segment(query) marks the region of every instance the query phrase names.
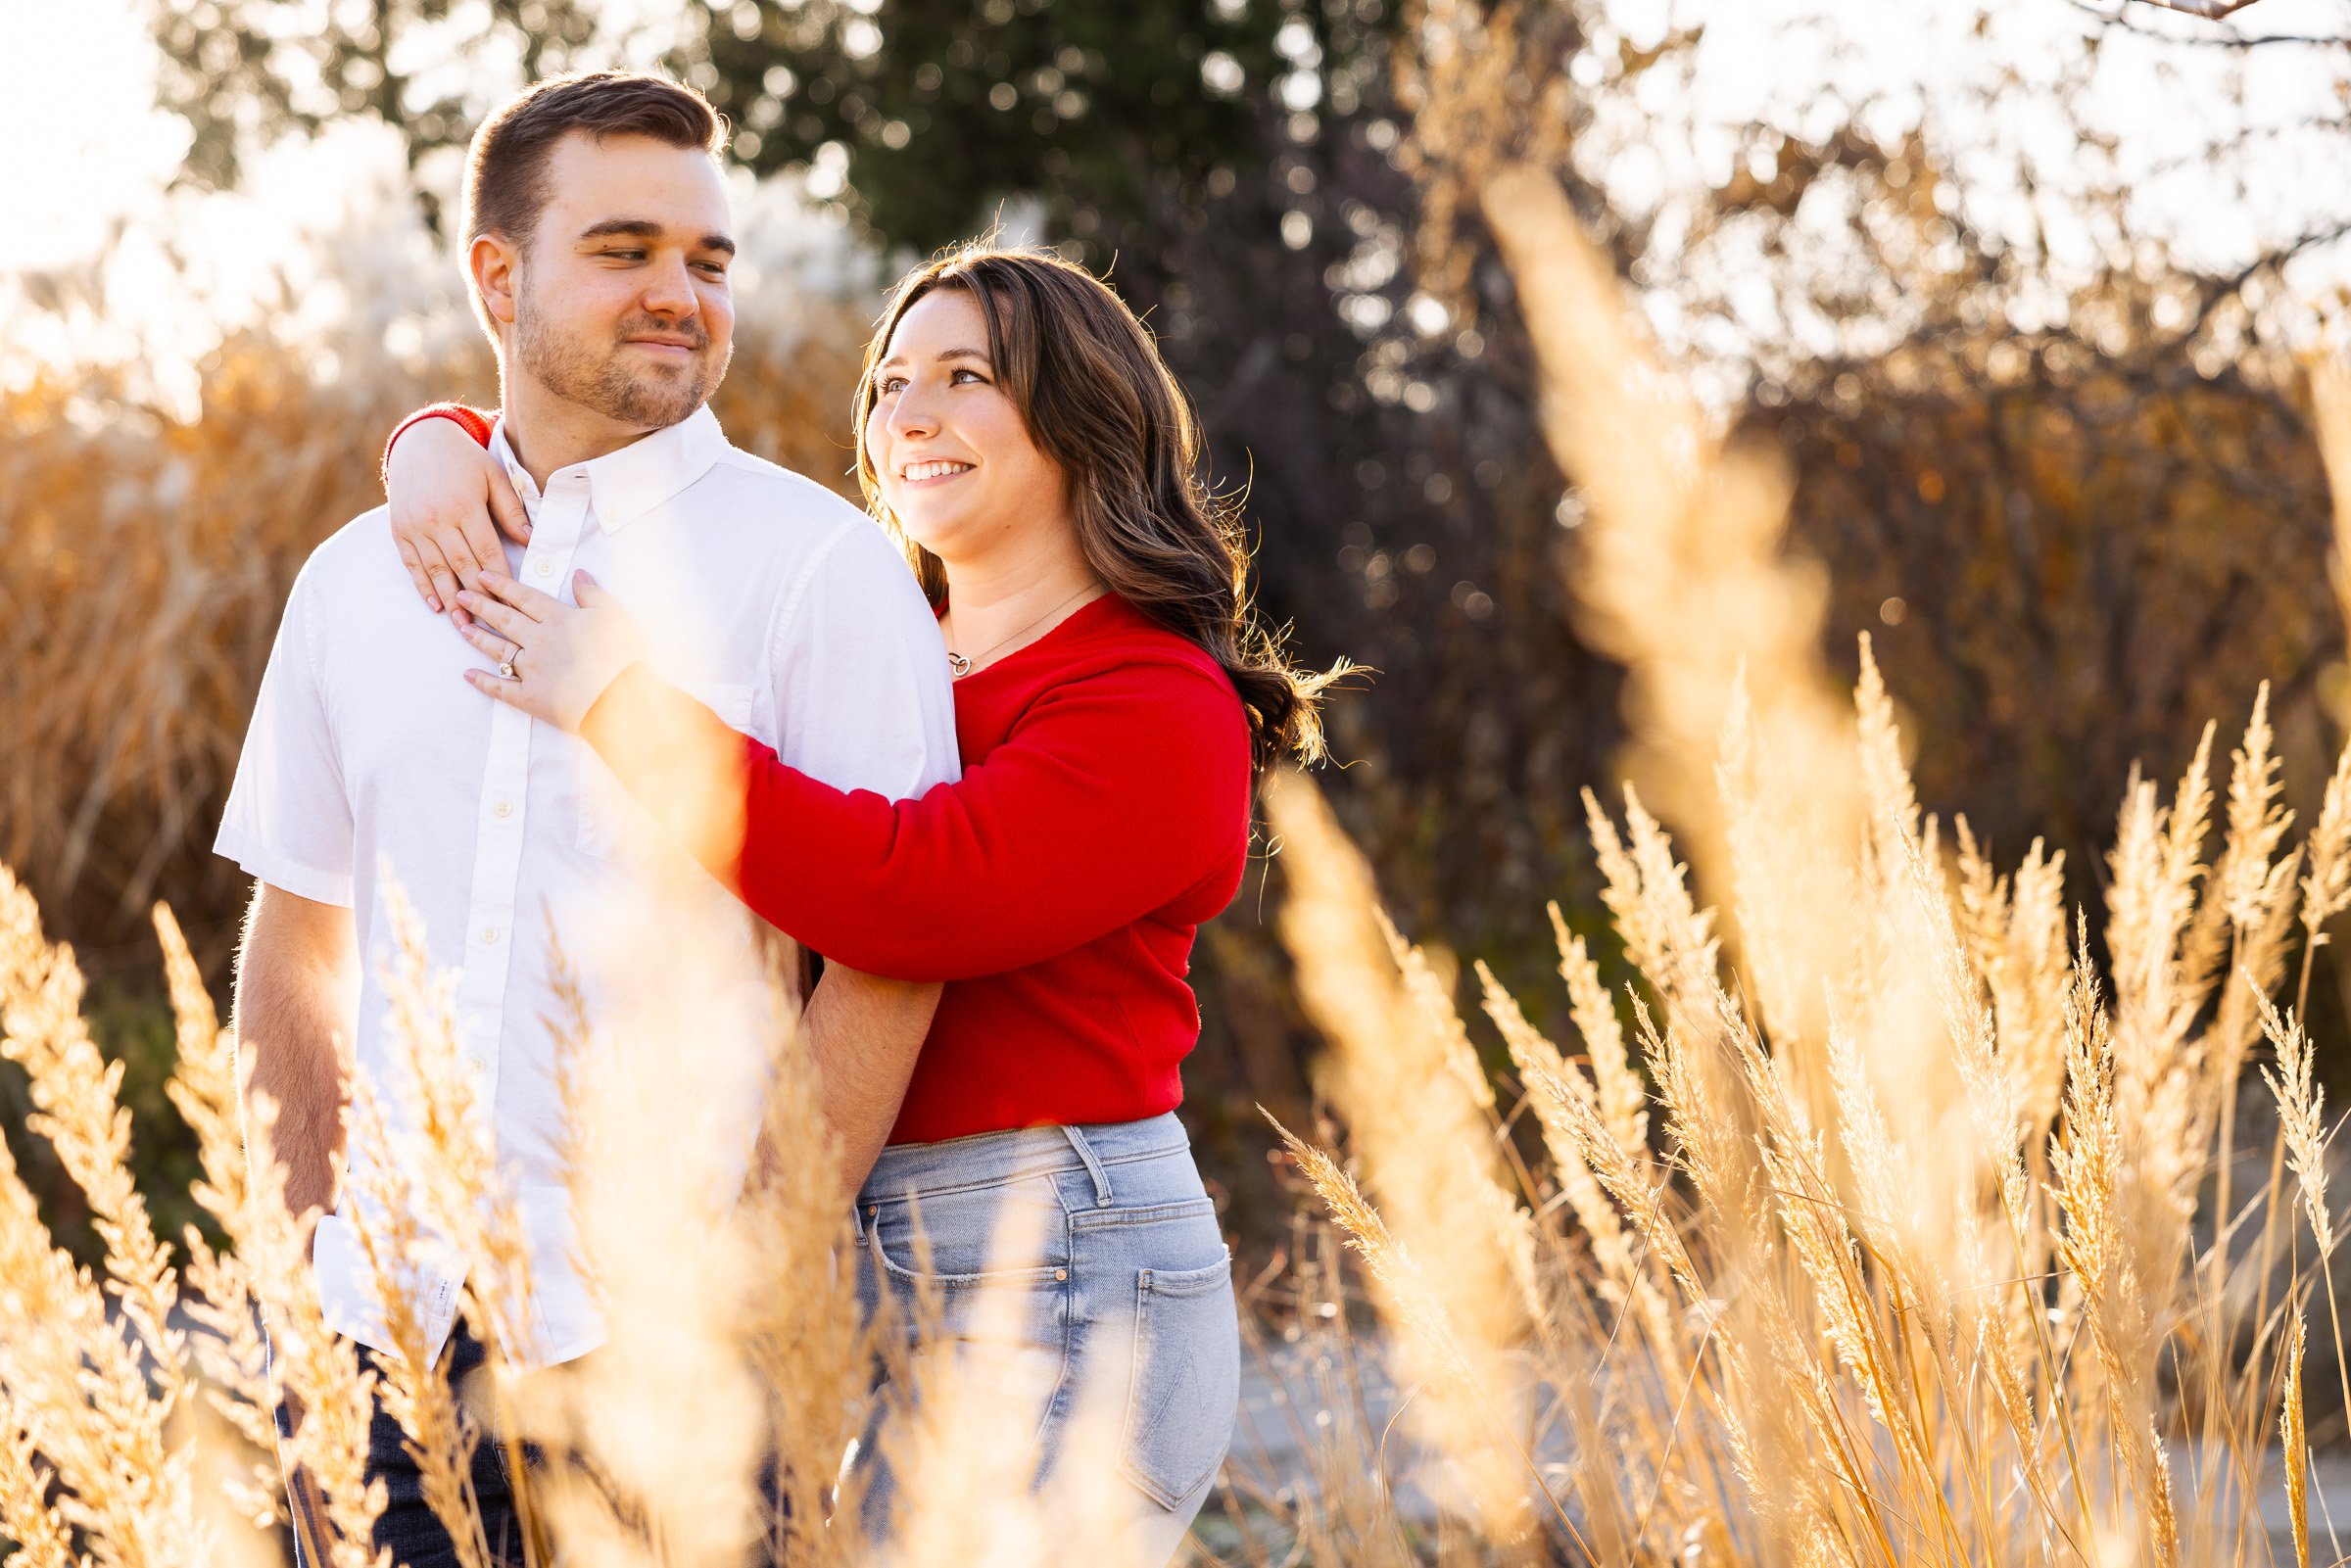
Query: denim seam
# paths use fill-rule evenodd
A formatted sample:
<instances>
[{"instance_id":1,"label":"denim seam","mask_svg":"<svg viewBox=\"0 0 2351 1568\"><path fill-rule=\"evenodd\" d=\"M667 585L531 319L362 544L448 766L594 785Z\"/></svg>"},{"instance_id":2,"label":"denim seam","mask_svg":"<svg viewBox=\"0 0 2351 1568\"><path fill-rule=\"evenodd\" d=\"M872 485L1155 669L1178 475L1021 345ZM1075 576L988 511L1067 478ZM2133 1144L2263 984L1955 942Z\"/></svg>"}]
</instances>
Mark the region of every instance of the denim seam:
<instances>
[{"instance_id":1,"label":"denim seam","mask_svg":"<svg viewBox=\"0 0 2351 1568\"><path fill-rule=\"evenodd\" d=\"M1030 1284L1051 1284L1065 1282L1066 1269L1052 1266L1013 1270L985 1271L975 1273L922 1273L890 1257L876 1236L873 1246L887 1273L908 1281L931 1281L945 1285L977 1285L983 1287Z\"/></svg>"},{"instance_id":2,"label":"denim seam","mask_svg":"<svg viewBox=\"0 0 2351 1568\"><path fill-rule=\"evenodd\" d=\"M952 1185L905 1188L890 1196L860 1196L862 1205L868 1208L925 1202L934 1198L996 1189L1007 1189L1025 1182L1040 1181L1052 1187L1051 1178L1065 1170L1078 1170L1083 1167L1073 1164L1063 1167L959 1182ZM1062 1203L1056 1186L1055 1202Z\"/></svg>"},{"instance_id":3,"label":"denim seam","mask_svg":"<svg viewBox=\"0 0 2351 1568\"><path fill-rule=\"evenodd\" d=\"M1114 1208L1072 1213L1071 1222L1076 1231L1091 1231L1151 1224L1170 1220L1194 1218L1215 1213L1214 1200L1204 1197L1133 1208Z\"/></svg>"},{"instance_id":4,"label":"denim seam","mask_svg":"<svg viewBox=\"0 0 2351 1568\"><path fill-rule=\"evenodd\" d=\"M957 1150L1013 1132L1051 1132L1065 1126L1115 1130L1134 1123L1079 1122L1075 1123L1039 1123L1030 1127L970 1134L927 1144L887 1145L879 1159L883 1164L909 1150ZM1128 1149L1114 1155L1104 1155L1105 1163L1119 1163L1191 1150L1186 1133L1180 1141L1143 1149ZM1059 1146L1039 1141L1047 1152L1057 1152Z\"/></svg>"},{"instance_id":5,"label":"denim seam","mask_svg":"<svg viewBox=\"0 0 2351 1568\"><path fill-rule=\"evenodd\" d=\"M943 1186L918 1186L901 1190L889 1196L861 1195L861 1206L868 1207L906 1202L910 1194L916 1200L1014 1185L1018 1182L1042 1178L1073 1171L1084 1171L1085 1167L1074 1158L1068 1163L1018 1174L976 1179ZM1128 1164L1189 1153L1188 1144L1119 1158L1105 1158L1100 1162L1106 1166Z\"/></svg>"},{"instance_id":6,"label":"denim seam","mask_svg":"<svg viewBox=\"0 0 2351 1568\"><path fill-rule=\"evenodd\" d=\"M929 1279L947 1284L963 1283L1005 1284L1066 1283L1070 1269L1061 1265L1045 1265L1024 1269L988 1270L973 1273L945 1273L935 1270L927 1275L890 1256L883 1242L878 1219L863 1227L869 1249L880 1261L886 1272L910 1281ZM1056 1184L1045 1183L1061 1212L1065 1231L1064 1257L1069 1257L1068 1242L1073 1216ZM915 1197L939 1196L942 1191L985 1190L965 1188L945 1190L937 1189ZM1067 1355L1065 1327L1065 1363Z\"/></svg>"},{"instance_id":7,"label":"denim seam","mask_svg":"<svg viewBox=\"0 0 2351 1568\"><path fill-rule=\"evenodd\" d=\"M1187 1300L1213 1293L1218 1285L1229 1279L1231 1257L1227 1247L1224 1257L1217 1262L1201 1268L1184 1270L1147 1268L1140 1270L1140 1287L1147 1294L1174 1300Z\"/></svg>"}]
</instances>

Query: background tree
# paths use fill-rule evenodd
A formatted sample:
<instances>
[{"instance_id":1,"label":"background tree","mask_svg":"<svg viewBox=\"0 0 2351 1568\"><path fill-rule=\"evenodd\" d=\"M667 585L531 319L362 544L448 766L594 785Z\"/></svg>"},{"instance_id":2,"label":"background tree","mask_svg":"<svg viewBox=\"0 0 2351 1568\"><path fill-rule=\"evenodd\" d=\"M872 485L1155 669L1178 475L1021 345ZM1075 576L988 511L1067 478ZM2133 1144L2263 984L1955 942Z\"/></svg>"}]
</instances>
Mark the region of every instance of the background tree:
<instances>
[{"instance_id":1,"label":"background tree","mask_svg":"<svg viewBox=\"0 0 2351 1568\"><path fill-rule=\"evenodd\" d=\"M1200 406L1220 485L1247 493L1264 605L1314 661L1348 653L1380 673L1338 706L1336 800L1415 932L1488 956L1520 994L1546 995L1546 897L1593 927L1576 787L1603 781L1620 739L1616 672L1577 642L1566 586L1579 512L1536 436L1527 347L1492 248L1447 197L1445 128L1415 118L1415 81L1446 59L1505 61L1478 103L1560 176L1677 353L1702 364L1724 416L1765 424L1791 456L1798 540L1829 568L1834 658L1872 629L1894 690L1922 717L1921 795L2005 847L2046 834L2084 879L2132 763L2176 771L2207 716L2240 714L2268 676L2288 754L2307 766L2344 717L2341 626L2325 584L2326 496L2279 313L2287 269L2334 245L2350 207L2224 266L2177 252L2136 204L2131 150L2096 114L2097 71L2127 47L2173 64L2344 43L2269 37L2131 6L2051 8L2079 24L2053 47L1999 53L2018 8L1934 12L1974 55L1943 61L1964 84L1934 107L1840 69L1728 124L1701 122L1710 8L1676 7L1678 25L1628 34L1603 0L1531 7L1379 0L1192 0L1127 8L1061 0L696 0L673 36L617 35L586 0L498 1L465 32L440 0L300 6L292 0L155 0L166 102L191 121L190 178L226 182L259 140L351 117L397 126L416 167L461 142L491 101L536 72L617 59L659 60L705 90L734 121L733 157L837 203L887 252L915 255L1001 222L1102 266L1146 315ZM1202 944L1208 1036L1193 1065L1192 1107L1245 1173L1255 1102L1300 1110L1299 1026L1253 883ZM2265 135L2250 122L2212 127L2211 166L2227 176L2255 165ZM2351 147L2350 127L2317 111L2293 132ZM1527 47L1479 54L1480 29L1508 26Z\"/></svg>"}]
</instances>

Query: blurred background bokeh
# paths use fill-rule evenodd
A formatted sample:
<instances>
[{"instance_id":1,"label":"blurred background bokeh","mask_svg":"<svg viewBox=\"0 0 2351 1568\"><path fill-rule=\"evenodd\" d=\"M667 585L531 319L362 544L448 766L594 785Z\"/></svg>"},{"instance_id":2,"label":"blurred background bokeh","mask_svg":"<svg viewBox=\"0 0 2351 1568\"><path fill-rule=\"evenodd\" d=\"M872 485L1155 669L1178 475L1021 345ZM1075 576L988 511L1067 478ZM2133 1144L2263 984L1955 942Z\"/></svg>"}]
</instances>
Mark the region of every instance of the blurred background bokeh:
<instances>
[{"instance_id":1,"label":"blurred background bokeh","mask_svg":"<svg viewBox=\"0 0 2351 1568\"><path fill-rule=\"evenodd\" d=\"M1202 410L1221 486L1246 496L1264 608L1314 663L1348 655L1377 672L1337 703L1327 789L1407 932L1563 1010L1545 901L1605 943L1577 791L1609 784L1623 737L1618 670L1580 641L1570 588L1582 512L1539 439L1530 355L1505 274L1471 214L1451 211L1415 93L1434 43L1402 0L9 0L0 7L0 117L13 213L0 234L0 848L99 980L99 1022L123 1055L152 1190L182 1192L190 1161L159 1090L171 1043L147 906L168 899L222 990L246 885L208 849L286 587L313 544L379 498L375 459L392 421L423 400L495 394L448 245L466 138L487 107L535 74L618 62L677 71L729 115L744 246L738 356L717 407L734 441L850 492L845 412L861 338L894 270L936 246L990 227L1085 259L1143 311ZM2351 18L2332 0L2265 0L2221 26L2140 5L2056 0L1559 0L1508 9L1545 66L1492 83L1501 139L1552 166L1722 420L1766 431L1790 458L1796 540L1829 583L1827 656L1848 674L1867 630L1914 736L1921 799L2012 860L2037 836L2067 852L2074 899L2095 905L2099 855L2133 766L2176 777L2208 718L2240 722L2267 678L2292 802L2307 820L2351 713L2325 482L2299 361L2333 350L2351 224ZM1188 1069L1188 1117L1241 1231L1286 1223L1256 1107L1313 1125L1313 1046L1271 928L1280 863L1269 852L1197 956L1206 1035ZM2327 949L2312 1013L2327 1071L2351 1066L2351 974ZM12 1141L25 1110L13 1068L0 1082Z\"/></svg>"}]
</instances>

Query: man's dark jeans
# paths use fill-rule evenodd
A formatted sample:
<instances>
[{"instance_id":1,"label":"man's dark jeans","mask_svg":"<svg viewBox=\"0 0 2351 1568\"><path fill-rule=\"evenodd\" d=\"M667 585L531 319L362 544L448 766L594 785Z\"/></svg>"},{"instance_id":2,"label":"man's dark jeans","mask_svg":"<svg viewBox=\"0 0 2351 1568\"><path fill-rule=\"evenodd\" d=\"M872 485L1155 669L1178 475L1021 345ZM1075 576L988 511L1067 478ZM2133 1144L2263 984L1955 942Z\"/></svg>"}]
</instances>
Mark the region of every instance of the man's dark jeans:
<instances>
[{"instance_id":1,"label":"man's dark jeans","mask_svg":"<svg viewBox=\"0 0 2351 1568\"><path fill-rule=\"evenodd\" d=\"M461 1560L452 1540L424 1498L419 1468L406 1449L404 1429L378 1401L371 1415L366 1480L383 1480L388 1497L373 1538L376 1548L389 1547L399 1568L455 1568ZM484 1430L472 1452L471 1481L485 1537L495 1568L524 1568L526 1553L507 1468L506 1449ZM444 1354L441 1372L461 1409L465 1381L486 1361L486 1351L459 1317ZM290 1502L297 1516L296 1568L320 1568L301 1546L303 1538L324 1540L328 1524L308 1477L290 1487ZM760 1464L756 1483L766 1509L779 1513L787 1508L773 1453ZM538 1446L522 1444L522 1462L536 1473L546 1461ZM366 1347L358 1348L362 1362L380 1371L380 1357ZM288 1434L288 1415L281 1404L276 1417L281 1436Z\"/></svg>"},{"instance_id":2,"label":"man's dark jeans","mask_svg":"<svg viewBox=\"0 0 2351 1568\"><path fill-rule=\"evenodd\" d=\"M399 1568L456 1568L461 1560L454 1543L425 1499L418 1466L406 1449L404 1430L378 1400L371 1418L366 1475L370 1483L381 1478L387 1490L387 1503L374 1532L374 1546L390 1549ZM525 1555L503 1448L485 1432L472 1452L471 1482L493 1562L519 1568ZM487 1354L460 1317L442 1360L442 1375L460 1403L465 1380L484 1363ZM301 1539L324 1540L328 1525L312 1485L297 1485L289 1498L297 1516L297 1568L318 1568L300 1547ZM361 1346L359 1353L363 1361L380 1369L377 1354ZM281 1405L277 1418L281 1435L287 1431L287 1414Z\"/></svg>"}]
</instances>

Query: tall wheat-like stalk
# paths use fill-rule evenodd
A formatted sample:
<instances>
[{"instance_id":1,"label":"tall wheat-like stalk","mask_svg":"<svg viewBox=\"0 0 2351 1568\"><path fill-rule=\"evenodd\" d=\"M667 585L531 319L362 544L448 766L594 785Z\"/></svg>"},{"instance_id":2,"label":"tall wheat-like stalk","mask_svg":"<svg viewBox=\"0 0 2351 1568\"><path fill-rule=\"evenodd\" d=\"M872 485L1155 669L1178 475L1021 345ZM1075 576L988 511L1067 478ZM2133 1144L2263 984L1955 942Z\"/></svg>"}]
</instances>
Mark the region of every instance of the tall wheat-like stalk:
<instances>
[{"instance_id":1,"label":"tall wheat-like stalk","mask_svg":"<svg viewBox=\"0 0 2351 1568\"><path fill-rule=\"evenodd\" d=\"M182 1308L198 1330L185 1342L207 1397L248 1455L241 1476L227 1469L229 1446L222 1442L219 1483L241 1518L274 1524L286 1515L275 1463L267 1344L262 1330L263 1312L246 1260L232 1248L216 1251L196 1224L183 1230ZM196 1136L201 1173L190 1195L233 1236L225 1217L243 1212L252 1200L241 1122L239 1070L234 1036L222 1026L178 924L168 908L158 904L151 913L163 950L178 1052L167 1096Z\"/></svg>"},{"instance_id":2,"label":"tall wheat-like stalk","mask_svg":"<svg viewBox=\"0 0 2351 1568\"><path fill-rule=\"evenodd\" d=\"M11 1321L0 1337L0 1377L15 1433L28 1436L65 1487L64 1516L88 1532L90 1551L102 1562L131 1565L168 1562L199 1532L191 1491L192 1450L170 1433L172 1416L188 1389L176 1276L126 1167L131 1117L118 1102L122 1065L104 1061L81 1017L82 979L71 950L45 940L31 895L0 868L0 1052L26 1069L35 1111L27 1129L45 1138L89 1204L104 1250L104 1294L50 1244L11 1158L0 1175L7 1258L0 1306ZM19 1475L11 1492L40 1491L36 1473Z\"/></svg>"},{"instance_id":3,"label":"tall wheat-like stalk","mask_svg":"<svg viewBox=\"0 0 2351 1568\"><path fill-rule=\"evenodd\" d=\"M1819 572L1786 552L1786 475L1774 457L1726 438L1655 349L1556 179L1569 117L1528 122L1515 97L1517 8L1429 0L1409 17L1409 91L1437 224L1484 223L1511 269L1536 347L1552 448L1588 503L1572 583L1585 635L1628 668L1631 784L1583 803L1622 966L1552 909L1563 993L1539 1006L1470 966L1512 1073L1490 1078L1460 1010L1452 956L1397 929L1330 807L1299 777L1270 785L1300 999L1326 1038L1330 1147L1282 1134L1320 1211L1291 1227L1292 1322L1250 1322L1251 1342L1296 1333L1279 1404L1299 1457L1251 1475L1252 1433L1223 1491L1240 1560L1260 1565L1538 1562L2063 1565L2263 1561L2259 1487L2277 1434L2297 1563L2309 1563L2307 1316L2320 1291L2342 1369L2323 1101L2305 1023L2313 957L2351 899L2351 750L2338 763L2307 844L2294 844L2263 690L2215 795L2213 729L2170 791L2134 778L2104 866L2105 948L2093 952L2063 859L2037 842L2011 863L1920 807L1895 703L1865 640L1849 695L1827 681ZM575 956L550 1022L564 1100L576 1267L597 1286L609 1339L576 1367L528 1371L536 1284L485 1095L460 1066L449 987L412 918L392 922L392 1081L359 1088L350 1123L352 1208L397 1348L369 1364L326 1328L271 1151L268 1105L239 1128L237 1062L169 916L157 916L178 1026L171 1100L198 1138L201 1203L227 1242L164 1241L128 1174L120 1079L84 1025L78 972L16 881L0 872L0 1041L29 1074L41 1137L89 1200L104 1263L76 1267L0 1145L0 1527L27 1566L265 1561L247 1521L275 1514L272 1402L303 1412L284 1449L320 1561L361 1568L384 1494L363 1484L371 1409L394 1414L466 1563L490 1554L470 1478L474 1444L507 1444L537 1563L698 1568L760 1553L810 1566L866 1561L851 1444L885 1444L901 1497L890 1568L998 1563L1135 1568L1112 1387L1082 1388L1067 1470L1040 1492L1027 1434L1035 1391L1007 1295L984 1303L960 1343L942 1342L936 1278L907 1325L860 1318L852 1227L794 995L742 972L741 931L692 875L636 907L549 912ZM491 1364L477 1388L448 1389L405 1285L420 1258L454 1261ZM2278 1108L2269 1183L2237 1190L2234 1087L2251 1065ZM2351 397L2318 377L2330 463L2351 451ZM200 607L194 570L163 584L178 628ZM753 1125L758 1101L772 1161L744 1173ZM1394 1418L1371 1394L1383 1368L1401 1383Z\"/></svg>"},{"instance_id":4,"label":"tall wheat-like stalk","mask_svg":"<svg viewBox=\"0 0 2351 1568\"><path fill-rule=\"evenodd\" d=\"M1299 971L1301 999L1334 1043L1327 1092L1353 1129L1367 1183L1385 1206L1389 1230L1418 1259L1417 1274L1431 1293L1399 1318L1407 1327L1400 1346L1408 1378L1425 1382L1411 1417L1459 1468L1468 1506L1495 1540L1513 1541L1528 1529L1524 1414L1509 1365L1524 1347L1531 1326L1505 1249L1495 1244L1494 1217L1515 1206L1500 1183L1493 1093L1428 957L1399 939L1372 897L1369 874L1312 786L1283 775L1266 790L1269 819L1281 840L1301 846L1281 923L1292 949L1317 954L1318 963Z\"/></svg>"},{"instance_id":5,"label":"tall wheat-like stalk","mask_svg":"<svg viewBox=\"0 0 2351 1568\"><path fill-rule=\"evenodd\" d=\"M1498 244L1538 352L1550 443L1586 502L1572 569L1588 637L1626 664L1634 742L1620 822L1587 796L1596 863L1636 980L1625 996L1656 1115L1630 1148L1601 1112L1598 976L1565 968L1590 1069L1565 1060L1484 970L1485 1008L1509 1047L1551 1162L1530 1179L1577 1218L1574 1232L1539 1227L1540 1352L1511 1363L1547 1415L1535 1438L1574 1446L1560 1499L1572 1525L1609 1528L1613 1560L1664 1560L1685 1541L1729 1541L1738 1559L1855 1562L2230 1561L2255 1549L2261 1447L2275 1423L2280 1322L2248 1280L2240 1227L2277 1186L2235 1209L2233 1090L2301 933L2319 936L2341 895L2342 822L2324 815L2309 853L2290 843L2264 690L2231 759L2225 821L2214 824L2211 731L2170 799L2135 779L2109 861L2106 968L2067 933L2064 865L2040 846L2002 869L1960 824L1950 859L1910 785L1894 706L1864 639L1850 706L1830 695L1821 670L1817 576L1783 550L1785 492L1769 456L1721 440L1653 349L1537 149L1481 119L1479 84L1513 66L1518 15L1431 0L1413 15L1420 141L1453 197L1441 223L1477 214ZM1348 989L1354 1013L1317 1012L1347 1069L1413 1082L1397 1023L1367 1011L1429 1011L1334 954L1330 834L1288 831L1297 807L1276 814L1293 897L1318 913L1285 927L1305 996ZM1381 1140L1349 1126L1367 1191L1340 1187L1328 1157L1300 1152L1339 1223L1365 1246L1420 1259L1425 1217L1402 1226L1373 1153ZM1571 1388L1595 1364L1613 1371L1611 1443L1590 1442ZM1388 1286L1399 1338L1425 1334L1402 1285ZM1649 798L1692 847L1697 892ZM1431 1235L1481 1233L1474 1201ZM2307 1093L2282 1048L2281 1104ZM1662 1391L1663 1424L1622 1416Z\"/></svg>"},{"instance_id":6,"label":"tall wheat-like stalk","mask_svg":"<svg viewBox=\"0 0 2351 1568\"><path fill-rule=\"evenodd\" d=\"M774 1317L752 1305L754 1291L780 1287L762 1260L776 1242L750 1227L776 1211L739 1204L778 1051L790 1048L798 1025L793 999L780 993L750 943L744 912L693 866L656 858L644 898L551 914L550 927L566 942L565 957L600 1000L569 1075L569 1196L581 1266L596 1286L606 1339L564 1382L567 1425L552 1436L599 1477L599 1489L571 1488L556 1527L617 1529L663 1568L734 1563L746 1543L768 1533L757 1481L773 1408L745 1332ZM791 1164L786 1177L845 1221L821 1139L779 1150ZM699 759L711 779L729 777L718 758ZM828 1482L840 1466L838 1452L817 1471ZM811 1461L785 1450L797 1469Z\"/></svg>"},{"instance_id":7,"label":"tall wheat-like stalk","mask_svg":"<svg viewBox=\"0 0 2351 1568\"><path fill-rule=\"evenodd\" d=\"M1831 1121L1816 1123L1791 1072L1710 971L1707 916L1681 896L1679 866L1655 823L1595 821L1596 849L1653 1011L1633 998L1641 1060L1662 1113L1663 1164L1605 1118L1591 1070L1564 1057L1481 965L1486 1009L1511 1052L1551 1162L1529 1177L1576 1217L1575 1234L1538 1225L1531 1263L1519 1264L1467 1194L1438 1238L1479 1237L1493 1281L1541 1279L1527 1352L1476 1372L1422 1246L1328 1154L1291 1139L1294 1156L1366 1259L1395 1331L1490 1405L1536 1408L1529 1449L1564 1443L1576 1457L1528 1498L1559 1504L1539 1525L1610 1560L1665 1560L1675 1540L1727 1540L1741 1560L1922 1561L2245 1561L2279 1384L2301 1358L2247 1288L2210 1291L2178 1199L2215 1182L2222 1118L2190 1114L2177 1077L2214 1082L2225 1009L2144 1030L2132 1048L2086 942L2058 961L2039 851L2012 877L1976 863L1946 875L1897 809L1849 852L1899 856L1899 867L1856 878L1883 942L1928 973L1864 966L1830 1010ZM2206 899L2226 897L2174 816L2139 788L2123 813L2125 896L2153 913L2116 942L2154 997L2194 988L2181 959ZM2270 998L2276 968L2238 973L2248 1011L2275 1045L2282 1145L2324 1261L2332 1247L2319 1105L2307 1040ZM1340 984L1416 1019L1429 1004L1392 979L1385 994L1362 985L1362 965L1292 935L1306 994ZM1281 844L1296 897L1327 898L1332 874L1311 859L1348 851L1289 800ZM1897 1107L1877 1083L1871 1051L1918 1062L1930 1048L1943 1058ZM1401 1031L1358 1020L1344 1051L1391 1065ZM2257 857L2273 853L2258 812L2222 841ZM2057 1035L2055 1129L2032 1096L2050 1076L2048 1020ZM1463 1123L1452 1135L1466 1153L1489 1145L1488 1130ZM2015 877L2024 878L2034 924L2016 929ZM1857 736L1884 721L1865 682ZM1889 777L1871 794L1899 801L1908 782ZM1605 1401L1584 1396L1597 1366L1609 1379ZM2201 809L2193 769L2183 794L2191 821ZM1591 979L1568 966L1588 1019Z\"/></svg>"},{"instance_id":8,"label":"tall wheat-like stalk","mask_svg":"<svg viewBox=\"0 0 2351 1568\"><path fill-rule=\"evenodd\" d=\"M856 1519L865 1504L857 1473L842 1474L840 1457L863 1437L876 1368L888 1366L899 1326L886 1307L870 1319L861 1316L856 1290L857 1236L835 1196L842 1187L840 1152L822 1118L817 1072L802 1034L796 1028L780 1045L766 1104L762 1147L792 1154L756 1170L737 1215L751 1260L744 1285L739 1330L765 1405L765 1434L777 1475L776 1499L760 1530L775 1560L818 1567L855 1562L860 1547L853 1531L827 1527L828 1514Z\"/></svg>"}]
</instances>

